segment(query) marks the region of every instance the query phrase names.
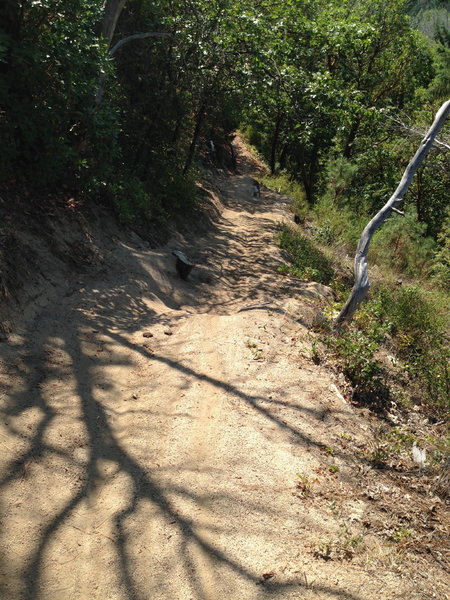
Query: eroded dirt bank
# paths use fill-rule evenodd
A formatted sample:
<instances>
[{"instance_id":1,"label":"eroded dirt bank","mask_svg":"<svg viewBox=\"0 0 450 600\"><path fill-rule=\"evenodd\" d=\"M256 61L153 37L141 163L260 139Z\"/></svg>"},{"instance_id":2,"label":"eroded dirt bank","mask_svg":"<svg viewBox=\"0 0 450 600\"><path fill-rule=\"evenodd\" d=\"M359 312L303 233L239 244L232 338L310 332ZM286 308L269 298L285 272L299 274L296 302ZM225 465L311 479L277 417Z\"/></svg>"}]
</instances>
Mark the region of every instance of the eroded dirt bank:
<instances>
[{"instance_id":1,"label":"eroded dirt bank","mask_svg":"<svg viewBox=\"0 0 450 600\"><path fill-rule=\"evenodd\" d=\"M400 559L379 534L385 524L376 500L385 493L376 473L355 456L355 447L368 444L371 423L340 396L331 374L310 360L310 324L316 305L330 294L325 287L282 278L275 269L282 259L273 239L277 223L288 217L286 199L266 190L261 199L252 199L249 175L218 179L226 204L221 220L202 239L175 239L158 251L119 241L110 249L105 270L73 280L60 297L48 304L1 348L2 413L0 432L2 454L1 503L1 597L10 600L242 600L311 598L360 600L370 598L445 598L445 570L417 555ZM171 249L184 248L199 266L186 283L176 276ZM402 489L389 489L402 502Z\"/></svg>"}]
</instances>

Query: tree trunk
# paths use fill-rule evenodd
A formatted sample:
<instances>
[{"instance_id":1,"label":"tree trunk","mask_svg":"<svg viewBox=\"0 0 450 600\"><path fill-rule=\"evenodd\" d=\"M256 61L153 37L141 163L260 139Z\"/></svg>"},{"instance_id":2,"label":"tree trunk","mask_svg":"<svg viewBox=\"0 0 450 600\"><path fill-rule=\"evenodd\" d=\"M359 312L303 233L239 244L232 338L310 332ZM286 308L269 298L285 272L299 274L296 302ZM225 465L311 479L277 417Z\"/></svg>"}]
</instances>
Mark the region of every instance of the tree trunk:
<instances>
[{"instance_id":1,"label":"tree trunk","mask_svg":"<svg viewBox=\"0 0 450 600\"><path fill-rule=\"evenodd\" d=\"M276 117L275 122L274 132L272 138L271 148L270 163L269 163L271 174L275 174L276 164L276 152L281 129L281 126L284 116L282 113L278 113Z\"/></svg>"},{"instance_id":2,"label":"tree trunk","mask_svg":"<svg viewBox=\"0 0 450 600\"><path fill-rule=\"evenodd\" d=\"M185 164L183 170L184 175L191 166L194 156L197 143L200 133L203 122L206 112L207 102L203 101L197 113L194 131Z\"/></svg>"},{"instance_id":3,"label":"tree trunk","mask_svg":"<svg viewBox=\"0 0 450 600\"><path fill-rule=\"evenodd\" d=\"M344 323L349 322L370 288L367 257L370 243L372 236L393 211L398 212L397 207L403 199L415 173L422 163L433 144L435 138L445 122L450 112L450 99L440 108L431 127L422 141L415 155L408 165L396 190L384 207L375 215L365 228L358 243L354 264L355 274L355 283L347 301L337 317L334 324L335 329L339 329Z\"/></svg>"},{"instance_id":4,"label":"tree trunk","mask_svg":"<svg viewBox=\"0 0 450 600\"><path fill-rule=\"evenodd\" d=\"M353 147L360 124L360 119L357 119L352 125L347 139L343 154L346 159L350 159L353 153Z\"/></svg>"},{"instance_id":5,"label":"tree trunk","mask_svg":"<svg viewBox=\"0 0 450 600\"><path fill-rule=\"evenodd\" d=\"M285 144L281 151L279 158L280 168L282 170L284 170L286 166L286 160L289 147L287 144Z\"/></svg>"},{"instance_id":6,"label":"tree trunk","mask_svg":"<svg viewBox=\"0 0 450 600\"><path fill-rule=\"evenodd\" d=\"M182 126L183 122L183 118L181 115L179 118L178 116L171 138L171 142L172 146L174 146L178 143L180 136Z\"/></svg>"},{"instance_id":7,"label":"tree trunk","mask_svg":"<svg viewBox=\"0 0 450 600\"><path fill-rule=\"evenodd\" d=\"M0 22L6 34L12 38L12 40L17 41L20 39L20 32L23 16L23 3L22 5L16 0L3 0L3 6L0 7Z\"/></svg>"},{"instance_id":8,"label":"tree trunk","mask_svg":"<svg viewBox=\"0 0 450 600\"><path fill-rule=\"evenodd\" d=\"M416 199L417 217L419 222L425 222L425 219L423 203L423 169L419 169L417 172L417 194Z\"/></svg>"},{"instance_id":9,"label":"tree trunk","mask_svg":"<svg viewBox=\"0 0 450 600\"><path fill-rule=\"evenodd\" d=\"M310 153L306 155L299 155L297 159L297 168L300 173L307 201L310 206L312 206L314 202L314 196L317 172L319 147L316 141Z\"/></svg>"},{"instance_id":10,"label":"tree trunk","mask_svg":"<svg viewBox=\"0 0 450 600\"><path fill-rule=\"evenodd\" d=\"M313 191L310 185L310 179L309 174L303 161L297 160L297 166L301 176L301 179L305 193L306 198L308 205L312 206L313 200Z\"/></svg>"},{"instance_id":11,"label":"tree trunk","mask_svg":"<svg viewBox=\"0 0 450 600\"><path fill-rule=\"evenodd\" d=\"M106 0L105 5L104 11L104 15L102 25L101 35L108 43L108 49L110 46L111 42L114 35L118 20L127 0Z\"/></svg>"},{"instance_id":12,"label":"tree trunk","mask_svg":"<svg viewBox=\"0 0 450 600\"><path fill-rule=\"evenodd\" d=\"M145 39L151 37L156 37L160 38L173 37L170 33L148 32L142 33L133 34L124 38L120 40L109 50L108 54L111 58L115 54L118 49L130 41L140 39ZM106 76L104 73L100 75L98 88L95 99L95 107L97 108L102 102L105 90Z\"/></svg>"}]
</instances>

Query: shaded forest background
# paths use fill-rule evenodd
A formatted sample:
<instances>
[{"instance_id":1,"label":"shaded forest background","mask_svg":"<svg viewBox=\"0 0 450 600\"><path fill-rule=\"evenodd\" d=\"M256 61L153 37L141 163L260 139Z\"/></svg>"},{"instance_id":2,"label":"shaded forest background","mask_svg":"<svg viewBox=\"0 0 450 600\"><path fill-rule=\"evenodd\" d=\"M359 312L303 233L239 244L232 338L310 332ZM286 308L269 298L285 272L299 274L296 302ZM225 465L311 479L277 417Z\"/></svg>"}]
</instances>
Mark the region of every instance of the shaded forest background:
<instances>
[{"instance_id":1,"label":"shaded forest background","mask_svg":"<svg viewBox=\"0 0 450 600\"><path fill-rule=\"evenodd\" d=\"M300 220L310 221L310 235L318 245L351 252L367 219L387 201L440 104L450 96L450 35L448 2L440 0L235 0L128 0L5 0L0 7L0 184L3 195L12 197L17 189L31 194L54 193L63 188L76 197L85 196L110 206L124 224L144 229L162 225L197 203L201 163L198 158L212 152L215 166L230 166L227 150L233 132L239 127L268 164L274 186L295 196L294 209ZM356 330L330 344L361 394L386 394L382 368L372 357L385 337L392 334L412 376L440 415L449 413L448 324L444 316L450 282L450 137L448 125L408 192L404 217L392 217L374 241L372 259L411 285L398 290L379 287ZM300 276L321 279L322 268L292 266L286 268ZM286 231L279 240L293 255L300 242ZM335 279L336 292L345 284ZM0 236L9 225L1 223Z\"/></svg>"},{"instance_id":2,"label":"shaded forest background","mask_svg":"<svg viewBox=\"0 0 450 600\"><path fill-rule=\"evenodd\" d=\"M191 199L195 152L202 137L221 143L237 126L246 127L249 136L268 161L272 172L283 171L301 182L310 206L332 187L333 201L357 215L373 212L385 200L417 142L417 131L428 125L439 103L448 96L450 85L450 38L446 2L361 1L335 2L211 1L88 1L46 0L29 2L5 1L0 16L0 133L2 141L0 172L1 180L24 178L36 186L56 187L63 182L96 194L109 194L123 220L161 217ZM411 195L423 233L437 239L445 220L445 192L449 186L448 154L436 152L429 165L422 169ZM110 56L116 41L141 32L167 33L169 37L130 40ZM108 10L115 10L119 18L110 40L102 35ZM105 90L100 104L94 101L101 85ZM431 37L423 36L413 25L423 28Z\"/></svg>"}]
</instances>

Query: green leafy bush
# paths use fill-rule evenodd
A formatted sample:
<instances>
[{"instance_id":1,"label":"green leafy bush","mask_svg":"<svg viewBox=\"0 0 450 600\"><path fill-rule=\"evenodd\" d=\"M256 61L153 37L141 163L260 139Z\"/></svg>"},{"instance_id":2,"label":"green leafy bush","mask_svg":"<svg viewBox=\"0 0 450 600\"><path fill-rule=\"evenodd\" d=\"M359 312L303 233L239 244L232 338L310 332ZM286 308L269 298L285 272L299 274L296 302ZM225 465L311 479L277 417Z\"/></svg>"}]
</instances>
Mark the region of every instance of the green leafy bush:
<instances>
[{"instance_id":1,"label":"green leafy bush","mask_svg":"<svg viewBox=\"0 0 450 600\"><path fill-rule=\"evenodd\" d=\"M262 139L262 135L260 129L254 125L250 124L243 128L243 134L250 145L256 148L260 148L263 143Z\"/></svg>"},{"instance_id":2,"label":"green leafy bush","mask_svg":"<svg viewBox=\"0 0 450 600\"><path fill-rule=\"evenodd\" d=\"M432 270L433 278L438 285L447 290L450 290L450 208L448 214L445 220L441 231L438 236L438 240L440 245L435 254Z\"/></svg>"},{"instance_id":3,"label":"green leafy bush","mask_svg":"<svg viewBox=\"0 0 450 600\"><path fill-rule=\"evenodd\" d=\"M441 295L427 291L417 286L408 286L400 289L394 294L385 294L383 299L385 311L392 325L393 341L397 354L402 360L412 380L416 382L418 392L424 401L428 403L435 412L441 415L450 415L450 372L449 368L450 350L448 335L449 328L448 305L448 296Z\"/></svg>"},{"instance_id":4,"label":"green leafy bush","mask_svg":"<svg viewBox=\"0 0 450 600\"><path fill-rule=\"evenodd\" d=\"M386 381L387 373L382 363L376 356L384 341L389 330L389 324L385 323L382 317L383 311L380 301L372 301L365 303L349 329L343 331L338 335L325 336L323 340L342 370L344 374L352 384L354 391L354 396L356 400L378 404L382 403L390 396Z\"/></svg>"},{"instance_id":5,"label":"green leafy bush","mask_svg":"<svg viewBox=\"0 0 450 600\"><path fill-rule=\"evenodd\" d=\"M412 385L408 389L411 396L423 403L431 417L446 418L450 413L450 373L449 369L450 349L448 335L448 296L430 292L419 286L406 286L393 290L381 288L375 298L364 303L349 327L338 335L325 336L324 342L346 376L353 385L356 398L370 402L379 402L389 398L394 389L394 383L380 357L380 352L389 340L389 353L394 352L399 360L398 367Z\"/></svg>"},{"instance_id":6,"label":"green leafy bush","mask_svg":"<svg viewBox=\"0 0 450 600\"><path fill-rule=\"evenodd\" d=\"M293 274L300 278L317 281L321 283L328 284L333 277L334 271L330 261L323 252L316 247L313 242L290 227L283 225L278 235L278 240L281 248L283 249L291 264L281 267L281 272L288 272Z\"/></svg>"},{"instance_id":7,"label":"green leafy bush","mask_svg":"<svg viewBox=\"0 0 450 600\"><path fill-rule=\"evenodd\" d=\"M179 213L183 213L195 204L199 192L192 175L186 175L169 164L160 163L160 168L148 172L148 178L144 180L124 169L116 174L113 181L106 185L106 192L121 222L127 225L144 225L151 221L165 224L170 216L175 216Z\"/></svg>"},{"instance_id":8,"label":"green leafy bush","mask_svg":"<svg viewBox=\"0 0 450 600\"><path fill-rule=\"evenodd\" d=\"M0 161L0 179L20 172L36 185L51 187L77 178L79 171L95 163L102 144L108 151L118 130L114 120L100 120L100 114L113 112L108 102L95 113L93 104L100 73L108 69L105 50L100 40L93 35L102 17L102 8L98 2L75 0L71 2L26 2L20 9L18 3L10 3L10 9L2 14L6 22L0 22L0 58L2 65L0 76L0 136L7 151ZM94 148L92 130L97 138Z\"/></svg>"},{"instance_id":9,"label":"green leafy bush","mask_svg":"<svg viewBox=\"0 0 450 600\"><path fill-rule=\"evenodd\" d=\"M138 178L129 176L131 177L121 180L120 183L116 183L109 186L109 193L111 197L114 208L121 222L127 225L133 225L140 220L150 220L152 216L151 203L150 196L146 190L144 184Z\"/></svg>"},{"instance_id":10,"label":"green leafy bush","mask_svg":"<svg viewBox=\"0 0 450 600\"><path fill-rule=\"evenodd\" d=\"M432 267L434 253L436 245L433 239L426 236L426 225L417 221L417 212L413 209L409 209L403 217L393 214L374 236L371 246L369 257L369 262L395 269L398 272L411 277L423 278L429 275Z\"/></svg>"},{"instance_id":11,"label":"green leafy bush","mask_svg":"<svg viewBox=\"0 0 450 600\"><path fill-rule=\"evenodd\" d=\"M263 178L263 183L269 188L274 190L278 193L289 195L292 201L291 207L294 213L303 219L308 213L308 207L303 186L285 173L281 173L277 175L269 176Z\"/></svg>"},{"instance_id":12,"label":"green leafy bush","mask_svg":"<svg viewBox=\"0 0 450 600\"><path fill-rule=\"evenodd\" d=\"M316 226L313 233L314 238L320 243L331 246L338 246L352 252L355 249L360 236L367 221L367 217L357 216L344 206L339 206L328 196L323 196L317 203L314 208L314 214L316 218Z\"/></svg>"}]
</instances>

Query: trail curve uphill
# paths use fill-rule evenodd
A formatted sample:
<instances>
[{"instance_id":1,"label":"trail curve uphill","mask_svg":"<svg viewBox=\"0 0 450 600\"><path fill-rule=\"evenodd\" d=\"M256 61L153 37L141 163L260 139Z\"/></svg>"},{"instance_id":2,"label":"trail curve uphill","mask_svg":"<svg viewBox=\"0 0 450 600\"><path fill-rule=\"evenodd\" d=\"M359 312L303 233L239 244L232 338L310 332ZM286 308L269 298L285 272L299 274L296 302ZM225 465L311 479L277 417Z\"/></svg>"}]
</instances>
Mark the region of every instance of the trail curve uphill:
<instances>
[{"instance_id":1,"label":"trail curve uphill","mask_svg":"<svg viewBox=\"0 0 450 600\"><path fill-rule=\"evenodd\" d=\"M314 555L319 543L339 532L339 526L324 510L326 500L311 502L298 489L298 474L319 472L327 463L322 448L337 444L343 431L364 437L364 427L340 395L328 373L308 360L308 322L316 299L328 296L323 286L283 278L276 270L282 260L274 240L277 223L289 217L285 198L265 189L261 198L253 199L248 174L218 179L225 207L220 220L199 240L174 239L169 246L152 251L138 244L118 244L111 249L104 274L68 282L58 298L2 346L2 416L0 434L2 449L1 505L2 515L1 597L10 600L236 600L318 598L375 599L380 582L358 568L326 562ZM185 249L199 266L187 282L176 276L172 249ZM342 474L354 472L354 461L341 446L332 461L339 464Z\"/></svg>"}]
</instances>

